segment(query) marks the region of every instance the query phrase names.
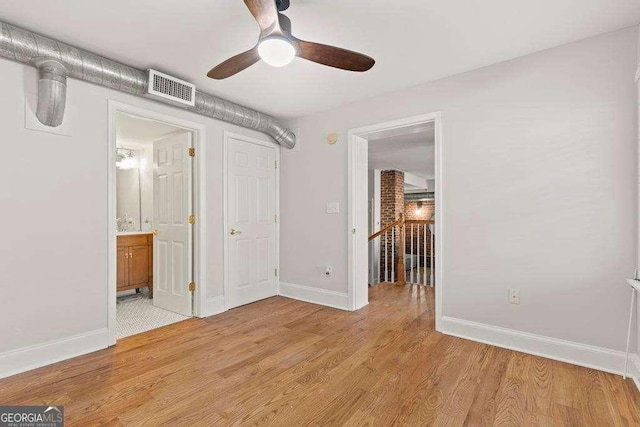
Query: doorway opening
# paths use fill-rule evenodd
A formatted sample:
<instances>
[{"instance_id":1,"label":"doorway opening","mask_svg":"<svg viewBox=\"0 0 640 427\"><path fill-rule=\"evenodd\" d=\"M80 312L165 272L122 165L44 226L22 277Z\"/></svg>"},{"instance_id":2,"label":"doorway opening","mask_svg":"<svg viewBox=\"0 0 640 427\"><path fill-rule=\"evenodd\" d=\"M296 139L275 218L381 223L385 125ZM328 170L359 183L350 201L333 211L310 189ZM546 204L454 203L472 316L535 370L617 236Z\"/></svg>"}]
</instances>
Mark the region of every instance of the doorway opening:
<instances>
[{"instance_id":1,"label":"doorway opening","mask_svg":"<svg viewBox=\"0 0 640 427\"><path fill-rule=\"evenodd\" d=\"M188 319L197 314L196 299L197 294L196 285L199 245L196 222L198 207L195 190L198 182L195 165L196 145L200 132L197 128L185 126L183 122L132 107L110 104L110 190L109 271L109 337L111 346L118 339L144 332Z\"/></svg>"},{"instance_id":2,"label":"doorway opening","mask_svg":"<svg viewBox=\"0 0 640 427\"><path fill-rule=\"evenodd\" d=\"M442 187L442 145L440 112L422 115L353 129L348 132L349 226L349 301L351 310L357 310L368 304L368 286L384 282L435 286L436 324L437 330L441 311L442 255L443 202Z\"/></svg>"},{"instance_id":3,"label":"doorway opening","mask_svg":"<svg viewBox=\"0 0 640 427\"><path fill-rule=\"evenodd\" d=\"M374 132L368 135L368 183L369 217L369 286L375 286L381 283L403 283L434 286L434 264L435 172L435 122L427 122L397 129Z\"/></svg>"}]
</instances>

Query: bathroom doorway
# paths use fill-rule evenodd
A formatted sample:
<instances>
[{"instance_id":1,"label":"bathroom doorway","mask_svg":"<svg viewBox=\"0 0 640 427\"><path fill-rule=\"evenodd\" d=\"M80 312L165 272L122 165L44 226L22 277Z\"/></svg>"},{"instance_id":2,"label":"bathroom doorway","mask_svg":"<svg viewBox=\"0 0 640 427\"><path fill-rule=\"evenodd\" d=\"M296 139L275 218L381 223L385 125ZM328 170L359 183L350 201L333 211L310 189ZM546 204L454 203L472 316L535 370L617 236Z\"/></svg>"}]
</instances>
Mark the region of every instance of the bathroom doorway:
<instances>
[{"instance_id":1,"label":"bathroom doorway","mask_svg":"<svg viewBox=\"0 0 640 427\"><path fill-rule=\"evenodd\" d=\"M195 179L195 152L194 141L197 137L196 130L126 111L115 111L112 115L112 148L115 142L112 165L112 177L113 195L111 203L114 213L113 235L110 241L114 241L114 262L110 262L110 269L116 269L110 284L111 295L109 331L112 344L117 340L188 319L194 315L195 275L195 237L196 207L194 195Z\"/></svg>"}]
</instances>

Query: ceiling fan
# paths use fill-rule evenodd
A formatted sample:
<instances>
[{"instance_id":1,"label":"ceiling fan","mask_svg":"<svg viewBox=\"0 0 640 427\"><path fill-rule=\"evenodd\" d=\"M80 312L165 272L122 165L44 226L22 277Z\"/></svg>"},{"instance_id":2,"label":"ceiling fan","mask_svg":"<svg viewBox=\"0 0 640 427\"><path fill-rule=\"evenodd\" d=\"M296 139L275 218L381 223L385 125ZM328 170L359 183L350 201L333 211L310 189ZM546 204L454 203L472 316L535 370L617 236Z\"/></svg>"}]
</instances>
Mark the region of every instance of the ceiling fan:
<instances>
[{"instance_id":1,"label":"ceiling fan","mask_svg":"<svg viewBox=\"0 0 640 427\"><path fill-rule=\"evenodd\" d=\"M302 40L298 39L291 34L291 20L281 13L289 7L289 0L243 0L258 23L261 31L257 45L253 48L230 58L208 71L207 76L214 79L225 79L251 66L261 59L271 66L280 67L287 65L297 56L304 59L324 65L345 70L363 72L372 68L375 63L374 59L366 55L340 48Z\"/></svg>"}]
</instances>

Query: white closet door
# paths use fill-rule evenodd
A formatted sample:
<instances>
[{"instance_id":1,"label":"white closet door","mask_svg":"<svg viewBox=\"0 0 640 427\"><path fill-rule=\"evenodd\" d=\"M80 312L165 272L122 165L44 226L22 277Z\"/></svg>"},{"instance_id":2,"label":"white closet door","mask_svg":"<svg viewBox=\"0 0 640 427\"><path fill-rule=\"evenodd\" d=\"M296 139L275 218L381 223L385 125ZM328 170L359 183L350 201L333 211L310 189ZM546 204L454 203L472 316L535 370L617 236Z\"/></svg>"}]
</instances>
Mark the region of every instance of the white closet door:
<instances>
[{"instance_id":1,"label":"white closet door","mask_svg":"<svg viewBox=\"0 0 640 427\"><path fill-rule=\"evenodd\" d=\"M228 309L276 295L276 249L276 177L275 168L276 152L275 148L270 148L233 138L229 138L227 144L227 218L226 243L228 250L228 262L227 269L229 294L226 298Z\"/></svg>"}]
</instances>

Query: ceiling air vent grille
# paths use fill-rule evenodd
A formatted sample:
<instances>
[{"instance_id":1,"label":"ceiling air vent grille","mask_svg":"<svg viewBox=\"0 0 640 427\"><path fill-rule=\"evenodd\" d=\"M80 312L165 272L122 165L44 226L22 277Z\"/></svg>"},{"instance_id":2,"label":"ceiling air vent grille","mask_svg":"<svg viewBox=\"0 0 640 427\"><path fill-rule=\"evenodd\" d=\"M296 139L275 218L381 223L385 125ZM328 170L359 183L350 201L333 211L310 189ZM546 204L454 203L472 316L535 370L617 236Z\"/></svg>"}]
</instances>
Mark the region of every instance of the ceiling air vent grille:
<instances>
[{"instance_id":1,"label":"ceiling air vent grille","mask_svg":"<svg viewBox=\"0 0 640 427\"><path fill-rule=\"evenodd\" d=\"M196 92L195 85L157 71L149 69L149 84L148 93L157 96L183 104L194 106L195 104L195 94Z\"/></svg>"}]
</instances>

